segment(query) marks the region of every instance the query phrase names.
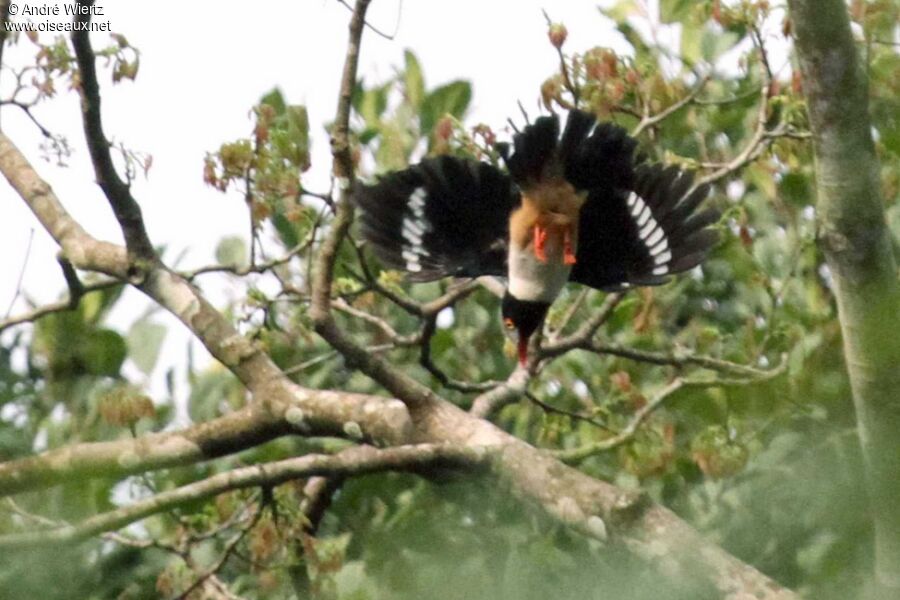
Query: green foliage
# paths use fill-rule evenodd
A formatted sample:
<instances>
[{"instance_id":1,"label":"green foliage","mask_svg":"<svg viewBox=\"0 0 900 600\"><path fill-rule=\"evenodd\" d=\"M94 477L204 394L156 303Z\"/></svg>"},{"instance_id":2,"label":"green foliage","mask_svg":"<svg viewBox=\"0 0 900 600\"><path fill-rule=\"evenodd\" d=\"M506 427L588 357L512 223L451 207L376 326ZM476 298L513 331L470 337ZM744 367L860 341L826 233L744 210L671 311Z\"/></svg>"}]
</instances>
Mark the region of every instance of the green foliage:
<instances>
[{"instance_id":1,"label":"green foliage","mask_svg":"<svg viewBox=\"0 0 900 600\"><path fill-rule=\"evenodd\" d=\"M264 95L253 111L255 122L252 138L243 138L222 144L218 151L207 154L204 163L203 175L205 183L223 192L230 189L240 192L249 208L254 233L266 222L271 222L280 241L289 248L299 245L313 229L315 210L301 201L305 193L301 180L302 173L310 168L310 149L309 118L305 106L288 104L280 90L276 88ZM233 248L227 253L229 259L237 258L229 253L237 250Z\"/></svg>"},{"instance_id":2,"label":"green foliage","mask_svg":"<svg viewBox=\"0 0 900 600\"><path fill-rule=\"evenodd\" d=\"M404 55L404 70L390 80L370 87L360 80L353 93L353 107L364 125L354 133L361 146L374 149L374 157L380 170L391 170L405 167L419 147L420 139L425 138L428 142L428 152L438 154L450 151L451 135L454 128L464 116L471 100L472 90L469 82L459 80L450 82L432 89L427 88L421 65L413 52L408 49Z\"/></svg>"}]
</instances>

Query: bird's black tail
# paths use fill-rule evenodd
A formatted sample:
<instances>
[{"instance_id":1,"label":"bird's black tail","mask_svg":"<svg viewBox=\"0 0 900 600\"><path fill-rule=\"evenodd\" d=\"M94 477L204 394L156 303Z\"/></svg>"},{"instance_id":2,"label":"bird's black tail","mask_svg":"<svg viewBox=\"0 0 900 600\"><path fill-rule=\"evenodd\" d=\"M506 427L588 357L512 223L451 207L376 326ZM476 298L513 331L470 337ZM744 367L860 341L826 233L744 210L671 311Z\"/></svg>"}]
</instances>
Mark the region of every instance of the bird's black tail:
<instances>
[{"instance_id":1,"label":"bird's black tail","mask_svg":"<svg viewBox=\"0 0 900 600\"><path fill-rule=\"evenodd\" d=\"M634 166L642 161L639 157L635 158L636 140L628 136L625 130L611 123L598 124L594 115L578 110L571 110L561 137L559 119L556 115L541 117L513 136L512 155L508 145L497 145L513 180L521 187L529 188L549 176L561 176L579 190L606 189L630 189L634 183Z\"/></svg>"}]
</instances>

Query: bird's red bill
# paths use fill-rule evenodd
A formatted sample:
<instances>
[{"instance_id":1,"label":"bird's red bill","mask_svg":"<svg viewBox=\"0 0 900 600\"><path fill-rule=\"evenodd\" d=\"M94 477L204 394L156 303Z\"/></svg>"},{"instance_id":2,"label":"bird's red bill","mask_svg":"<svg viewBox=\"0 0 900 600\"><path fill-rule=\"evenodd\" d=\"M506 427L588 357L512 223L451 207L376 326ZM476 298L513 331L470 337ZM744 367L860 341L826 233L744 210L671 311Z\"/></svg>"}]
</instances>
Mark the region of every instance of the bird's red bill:
<instances>
[{"instance_id":1,"label":"bird's red bill","mask_svg":"<svg viewBox=\"0 0 900 600\"><path fill-rule=\"evenodd\" d=\"M519 364L524 367L525 367L527 363L528 343L528 338L524 337L520 337L518 341L518 352Z\"/></svg>"}]
</instances>

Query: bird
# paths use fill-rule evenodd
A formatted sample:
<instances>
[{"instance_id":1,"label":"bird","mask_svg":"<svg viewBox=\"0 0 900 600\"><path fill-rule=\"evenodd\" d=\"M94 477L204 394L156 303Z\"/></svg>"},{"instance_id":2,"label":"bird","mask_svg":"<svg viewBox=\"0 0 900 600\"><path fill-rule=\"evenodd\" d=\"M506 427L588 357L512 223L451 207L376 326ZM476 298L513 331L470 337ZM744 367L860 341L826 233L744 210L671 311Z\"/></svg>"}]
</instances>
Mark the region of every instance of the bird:
<instances>
[{"instance_id":1,"label":"bird","mask_svg":"<svg viewBox=\"0 0 900 600\"><path fill-rule=\"evenodd\" d=\"M675 274L689 270L701 263L719 240L714 226L721 216L715 208L701 207L709 195L709 184L695 185L692 171L651 163L637 151L638 142L621 127L582 110L571 109L562 132L558 114L540 116L512 136L512 144L500 142L494 146L506 170L479 160L448 155L429 157L412 166L383 175L373 184L357 184L351 196L359 212L359 232L367 244L387 268L405 271L410 282L426 282L446 277L471 278L490 275L505 278L507 284L500 304L503 327L516 342L519 365L527 367L529 340L544 322L551 305L569 281L607 292L664 284Z\"/></svg>"}]
</instances>

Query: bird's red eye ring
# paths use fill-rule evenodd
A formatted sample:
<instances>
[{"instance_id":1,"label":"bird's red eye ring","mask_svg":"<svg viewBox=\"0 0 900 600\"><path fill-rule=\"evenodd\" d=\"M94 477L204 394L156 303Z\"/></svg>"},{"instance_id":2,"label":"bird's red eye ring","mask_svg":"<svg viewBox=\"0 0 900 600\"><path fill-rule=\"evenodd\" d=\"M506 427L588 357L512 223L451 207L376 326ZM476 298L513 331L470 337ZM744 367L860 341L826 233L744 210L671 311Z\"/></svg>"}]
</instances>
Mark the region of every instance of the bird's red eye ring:
<instances>
[{"instance_id":1,"label":"bird's red eye ring","mask_svg":"<svg viewBox=\"0 0 900 600\"><path fill-rule=\"evenodd\" d=\"M515 328L515 324L513 320L511 318L507 317L508 318L505 318L503 322L505 327L508 329L513 329Z\"/></svg>"}]
</instances>

